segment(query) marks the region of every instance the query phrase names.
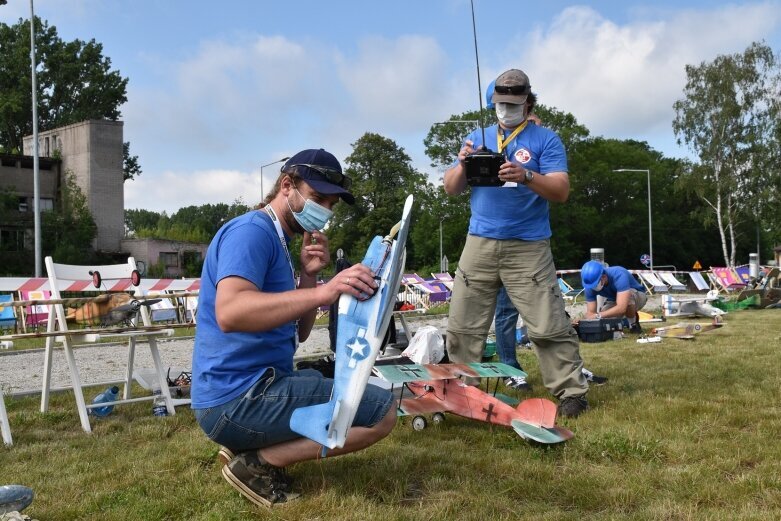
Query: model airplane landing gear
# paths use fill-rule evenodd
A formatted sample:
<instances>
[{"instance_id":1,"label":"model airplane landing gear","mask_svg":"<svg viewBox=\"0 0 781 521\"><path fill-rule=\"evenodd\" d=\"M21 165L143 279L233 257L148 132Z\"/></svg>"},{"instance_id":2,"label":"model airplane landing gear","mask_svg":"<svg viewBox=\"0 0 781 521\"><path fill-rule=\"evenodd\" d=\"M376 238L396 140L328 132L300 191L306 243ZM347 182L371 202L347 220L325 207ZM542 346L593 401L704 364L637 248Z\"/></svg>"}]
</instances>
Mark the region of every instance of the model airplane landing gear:
<instances>
[{"instance_id":1,"label":"model airplane landing gear","mask_svg":"<svg viewBox=\"0 0 781 521\"><path fill-rule=\"evenodd\" d=\"M432 415L432 422L435 424L440 424L444 422L445 418L444 414L437 412Z\"/></svg>"},{"instance_id":2,"label":"model airplane landing gear","mask_svg":"<svg viewBox=\"0 0 781 521\"><path fill-rule=\"evenodd\" d=\"M413 418L412 423L413 430L420 431L424 430L427 426L427 421L425 417L418 415Z\"/></svg>"}]
</instances>

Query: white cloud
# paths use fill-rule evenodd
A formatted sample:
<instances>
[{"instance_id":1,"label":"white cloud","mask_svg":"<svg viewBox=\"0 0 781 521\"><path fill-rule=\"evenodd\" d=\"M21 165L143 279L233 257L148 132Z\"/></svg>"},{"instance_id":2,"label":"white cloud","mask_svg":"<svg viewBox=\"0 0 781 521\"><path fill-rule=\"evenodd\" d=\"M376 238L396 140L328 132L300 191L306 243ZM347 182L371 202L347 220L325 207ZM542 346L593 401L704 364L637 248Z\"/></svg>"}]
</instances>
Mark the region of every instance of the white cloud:
<instances>
[{"instance_id":1,"label":"white cloud","mask_svg":"<svg viewBox=\"0 0 781 521\"><path fill-rule=\"evenodd\" d=\"M239 199L249 206L253 206L260 201L260 179L259 172L248 173L231 170L205 170L192 172L180 172L166 171L155 176L143 176L125 183L125 209L141 208L152 211L172 213L184 206L224 203L230 204ZM270 190L270 185L264 184L264 191ZM270 176L264 175L267 182Z\"/></svg>"},{"instance_id":2,"label":"white cloud","mask_svg":"<svg viewBox=\"0 0 781 521\"><path fill-rule=\"evenodd\" d=\"M682 11L670 14L667 19L643 20L618 25L587 6L566 8L545 30L538 29L523 39L526 49L524 67L529 74L533 86L541 95L542 102L572 113L594 133L621 137L645 135L652 130L669 132L674 115L672 104L681 97L686 78L684 65L713 60L717 54L741 52L753 41L762 38L781 22L778 3L730 6L708 11Z\"/></svg>"}]
</instances>

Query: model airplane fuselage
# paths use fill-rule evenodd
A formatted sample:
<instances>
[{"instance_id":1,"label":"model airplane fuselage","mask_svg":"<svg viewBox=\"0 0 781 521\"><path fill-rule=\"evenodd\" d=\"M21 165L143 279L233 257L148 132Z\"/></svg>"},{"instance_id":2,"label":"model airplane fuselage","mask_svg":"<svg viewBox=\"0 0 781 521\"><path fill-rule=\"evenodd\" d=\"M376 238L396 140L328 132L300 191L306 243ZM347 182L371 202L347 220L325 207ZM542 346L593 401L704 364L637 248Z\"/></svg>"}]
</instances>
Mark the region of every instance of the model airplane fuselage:
<instances>
[{"instance_id":1,"label":"model airplane fuselage","mask_svg":"<svg viewBox=\"0 0 781 521\"><path fill-rule=\"evenodd\" d=\"M324 454L327 448L340 448L344 446L348 431L352 424L389 323L398 290L404 262L404 249L409 230L413 197L409 195L406 200L400 222L395 228L399 230L396 239L392 238L393 232L385 238L378 236L373 239L362 262L374 272L379 285L374 295L366 300L357 299L351 295L343 294L339 301L334 383L331 399L327 403L301 408L294 411L290 424L292 430L322 445Z\"/></svg>"},{"instance_id":2,"label":"model airplane fuselage","mask_svg":"<svg viewBox=\"0 0 781 521\"><path fill-rule=\"evenodd\" d=\"M73 320L79 324L94 326L107 326L119 324L129 324L136 317L142 305L148 306L160 301L160 299L154 299L138 300L126 293L113 293L101 295L91 299L79 307L68 312L66 319Z\"/></svg>"}]
</instances>

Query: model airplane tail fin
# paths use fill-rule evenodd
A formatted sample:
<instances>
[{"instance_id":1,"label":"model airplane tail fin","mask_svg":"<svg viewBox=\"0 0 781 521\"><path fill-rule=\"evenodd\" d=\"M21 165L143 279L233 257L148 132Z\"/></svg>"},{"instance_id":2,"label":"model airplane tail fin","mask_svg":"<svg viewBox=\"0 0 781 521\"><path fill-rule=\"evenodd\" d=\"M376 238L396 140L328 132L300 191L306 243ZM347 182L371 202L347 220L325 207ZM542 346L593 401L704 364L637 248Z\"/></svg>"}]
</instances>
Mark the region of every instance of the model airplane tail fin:
<instances>
[{"instance_id":1,"label":"model airplane tail fin","mask_svg":"<svg viewBox=\"0 0 781 521\"><path fill-rule=\"evenodd\" d=\"M292 430L328 448L336 448L336 439L329 436L330 426L338 408L338 402L329 401L325 403L296 409L291 416L290 425Z\"/></svg>"},{"instance_id":2,"label":"model airplane tail fin","mask_svg":"<svg viewBox=\"0 0 781 521\"><path fill-rule=\"evenodd\" d=\"M570 439L574 436L572 432L561 427L546 428L534 426L527 424L522 421L514 419L511 424L516 433L524 439L531 440L545 444L559 443Z\"/></svg>"},{"instance_id":3,"label":"model airplane tail fin","mask_svg":"<svg viewBox=\"0 0 781 521\"><path fill-rule=\"evenodd\" d=\"M555 425L555 421L557 413L557 408L555 404L549 400L541 398L533 398L522 401L516 408L520 416L520 420L531 426L546 428L553 428Z\"/></svg>"}]
</instances>

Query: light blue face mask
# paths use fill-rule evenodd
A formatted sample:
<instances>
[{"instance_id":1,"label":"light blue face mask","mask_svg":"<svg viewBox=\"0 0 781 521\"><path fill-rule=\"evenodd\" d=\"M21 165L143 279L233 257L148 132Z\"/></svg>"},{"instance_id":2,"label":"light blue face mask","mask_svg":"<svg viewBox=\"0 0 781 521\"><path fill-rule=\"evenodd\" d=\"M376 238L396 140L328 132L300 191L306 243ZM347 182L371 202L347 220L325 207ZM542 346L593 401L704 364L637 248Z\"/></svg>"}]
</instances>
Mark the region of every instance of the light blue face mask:
<instances>
[{"instance_id":1,"label":"light blue face mask","mask_svg":"<svg viewBox=\"0 0 781 521\"><path fill-rule=\"evenodd\" d=\"M332 211L313 201L303 197L296 188L296 192L305 200L304 206L300 212L293 211L288 201L288 205L294 218L304 230L310 233L317 231L321 231L326 225L333 215Z\"/></svg>"}]
</instances>

